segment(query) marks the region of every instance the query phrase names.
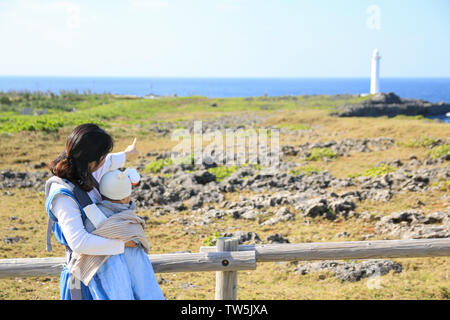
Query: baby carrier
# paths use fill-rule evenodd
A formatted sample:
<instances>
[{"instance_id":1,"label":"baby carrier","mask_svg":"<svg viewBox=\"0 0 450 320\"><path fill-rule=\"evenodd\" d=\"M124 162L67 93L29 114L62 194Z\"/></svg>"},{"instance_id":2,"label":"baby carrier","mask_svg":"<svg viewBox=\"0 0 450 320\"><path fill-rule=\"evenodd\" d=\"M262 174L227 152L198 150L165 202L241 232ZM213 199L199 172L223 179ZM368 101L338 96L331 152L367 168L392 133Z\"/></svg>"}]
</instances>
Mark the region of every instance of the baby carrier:
<instances>
[{"instance_id":1,"label":"baby carrier","mask_svg":"<svg viewBox=\"0 0 450 320\"><path fill-rule=\"evenodd\" d=\"M52 251L51 240L51 236L52 232L59 243L63 244L66 248L66 256L65 265L61 274L60 284L61 296L62 300L91 300L92 297L88 288L78 279L69 272L67 266L74 262L76 258L72 253L72 251L67 242L55 215L51 212L51 204L54 197L59 194L65 195L73 199L77 204L80 210L83 223L88 219L96 225L102 220L107 218L103 214L91 200L87 192L83 190L78 186L65 179L54 176L47 180L45 187L45 194L46 198L45 207L49 218L48 221L46 239L46 251ZM65 187L59 188L50 193L50 187L52 183L57 183ZM97 190L98 188L98 182L94 179Z\"/></svg>"}]
</instances>

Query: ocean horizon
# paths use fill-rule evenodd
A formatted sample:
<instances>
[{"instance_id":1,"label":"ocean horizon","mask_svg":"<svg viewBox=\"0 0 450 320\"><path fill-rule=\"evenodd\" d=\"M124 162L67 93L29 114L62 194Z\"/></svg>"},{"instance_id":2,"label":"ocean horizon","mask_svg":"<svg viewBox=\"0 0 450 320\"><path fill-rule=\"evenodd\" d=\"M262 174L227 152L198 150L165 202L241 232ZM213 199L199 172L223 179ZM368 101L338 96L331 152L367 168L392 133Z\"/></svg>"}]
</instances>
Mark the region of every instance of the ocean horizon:
<instances>
[{"instance_id":1,"label":"ocean horizon","mask_svg":"<svg viewBox=\"0 0 450 320\"><path fill-rule=\"evenodd\" d=\"M369 92L370 86L370 78L230 78L211 78L155 77L87 77L63 76L0 76L0 91L37 91L58 93L63 90L68 91L144 96L151 94L162 96L205 96L211 98L242 97L262 96L303 95L365 94ZM403 98L412 98L435 102L445 101L450 103L450 78L380 78L380 92L393 92Z\"/></svg>"}]
</instances>

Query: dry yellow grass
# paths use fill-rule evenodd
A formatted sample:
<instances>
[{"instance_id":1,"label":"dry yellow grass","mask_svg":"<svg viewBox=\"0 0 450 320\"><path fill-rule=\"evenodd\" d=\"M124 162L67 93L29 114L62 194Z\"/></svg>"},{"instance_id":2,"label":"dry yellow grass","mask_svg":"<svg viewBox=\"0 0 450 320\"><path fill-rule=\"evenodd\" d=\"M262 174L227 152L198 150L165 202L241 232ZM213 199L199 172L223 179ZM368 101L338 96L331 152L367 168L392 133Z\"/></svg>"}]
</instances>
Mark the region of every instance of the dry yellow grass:
<instances>
[{"instance_id":1,"label":"dry yellow grass","mask_svg":"<svg viewBox=\"0 0 450 320\"><path fill-rule=\"evenodd\" d=\"M411 258L407 259L393 259L403 265L403 273L381 276L380 289L370 289L367 285L367 279L353 283L343 283L327 273L317 273L301 276L293 273L295 266L291 263L258 263L257 271L239 271L238 290L238 299L450 299L449 258ZM375 222L364 222L354 219L329 221L325 219L298 218L292 222L266 226L259 225L257 221L236 220L232 218L219 219L209 226L192 226L188 228L170 220L192 214L189 210L173 215L156 217L151 210L138 212L149 217L146 232L154 254L188 250L198 252L203 240L214 232L254 231L265 241L270 234L280 233L293 243L308 242L361 240L364 235L373 232ZM312 125L314 129L311 137L281 136L281 142L296 145L307 142L337 140L347 138L360 138L391 137L401 142L407 142L426 135L437 138L449 138L450 134L448 125L424 120L347 118L330 117L325 110L309 110L305 111L273 111L272 117L262 125L275 125L283 123ZM0 238L20 236L25 240L12 244L0 242L0 258L63 256L64 249L53 240L54 252L46 253L44 241L47 217L44 208L44 195L29 189L11 189L12 196L0 191ZM65 138L71 129L67 127L58 134L22 133L0 136L0 169L31 170L31 166L25 166L26 160L31 164L50 161L63 150ZM338 158L330 162L318 161L310 164L322 170L327 169L336 177L346 177L350 174L361 172L381 161L399 159L405 162L412 153L423 161L427 148L410 148L397 145L387 151L364 153L351 152L349 157ZM158 275L167 280L160 286L168 299L214 299L215 272L203 273L171 273ZM37 277L33 278L0 279L0 299L59 299L59 277ZM357 210L381 214L413 208L418 199L426 205L417 209L427 212L443 209L449 205L442 200L447 193L441 189L425 193L407 192L395 195L390 202L378 202L364 201L358 204ZM169 150L175 143L167 137L163 138L145 133L138 128L131 126L114 126L108 129L115 139L115 151L123 150L137 135L139 140L138 146L142 156L147 152ZM196 112L190 115L182 114L185 119L202 118L213 113ZM236 199L251 192L226 194L227 199ZM347 239L335 238L336 234L345 231L351 235ZM177 114L159 114L160 119L174 119ZM182 283L190 283L199 287L189 289L180 289ZM384 239L377 235L372 239ZM139 158L130 164L138 163ZM11 216L18 217L12 221Z\"/></svg>"}]
</instances>

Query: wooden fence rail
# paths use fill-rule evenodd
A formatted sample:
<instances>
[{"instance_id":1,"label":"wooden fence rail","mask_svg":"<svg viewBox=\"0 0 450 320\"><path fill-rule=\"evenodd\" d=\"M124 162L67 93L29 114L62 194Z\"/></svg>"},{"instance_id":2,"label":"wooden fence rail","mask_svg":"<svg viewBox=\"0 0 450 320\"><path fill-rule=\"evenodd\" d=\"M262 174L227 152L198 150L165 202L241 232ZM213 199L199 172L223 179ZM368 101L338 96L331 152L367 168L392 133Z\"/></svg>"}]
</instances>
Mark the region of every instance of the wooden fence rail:
<instances>
[{"instance_id":1,"label":"wooden fence rail","mask_svg":"<svg viewBox=\"0 0 450 320\"><path fill-rule=\"evenodd\" d=\"M360 241L289 244L243 245L238 246L235 239L227 245L230 238L218 238L219 247L201 247L199 253L185 253L151 254L149 257L156 273L175 272L195 272L216 271L216 299L237 299L237 270L256 270L256 262L265 262L303 260L332 260L355 259L392 258L450 256L450 238L433 239ZM22 258L18 259L0 259L0 278L47 276L55 276L60 274L65 262L65 258Z\"/></svg>"},{"instance_id":2,"label":"wooden fence rail","mask_svg":"<svg viewBox=\"0 0 450 320\"><path fill-rule=\"evenodd\" d=\"M429 239L395 240L361 241L334 242L289 244L246 245L238 245L238 252L255 251L256 261L261 262L289 261L296 260L333 260L356 259L389 258L422 257L450 256L450 238L444 238L440 239ZM210 252L215 251L215 247L201 247L199 252Z\"/></svg>"},{"instance_id":3,"label":"wooden fence rail","mask_svg":"<svg viewBox=\"0 0 450 320\"><path fill-rule=\"evenodd\" d=\"M156 273L181 272L229 271L246 270L252 270L256 269L255 251L244 251L242 252L216 252L194 253L149 254L149 258ZM0 259L0 278L40 276L52 276L59 275L65 263L65 258L34 258Z\"/></svg>"}]
</instances>

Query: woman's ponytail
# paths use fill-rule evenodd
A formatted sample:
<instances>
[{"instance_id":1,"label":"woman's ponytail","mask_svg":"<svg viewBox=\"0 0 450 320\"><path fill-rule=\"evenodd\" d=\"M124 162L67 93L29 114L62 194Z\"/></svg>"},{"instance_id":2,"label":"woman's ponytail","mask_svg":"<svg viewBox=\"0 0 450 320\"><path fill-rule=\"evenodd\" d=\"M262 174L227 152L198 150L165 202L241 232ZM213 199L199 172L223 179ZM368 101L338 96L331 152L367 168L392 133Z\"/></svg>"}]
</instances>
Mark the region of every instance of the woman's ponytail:
<instances>
[{"instance_id":1,"label":"woman's ponytail","mask_svg":"<svg viewBox=\"0 0 450 320\"><path fill-rule=\"evenodd\" d=\"M56 176L70 180L72 180L74 176L74 171L73 162L67 157L66 152L63 152L54 160L50 163L50 171Z\"/></svg>"}]
</instances>

